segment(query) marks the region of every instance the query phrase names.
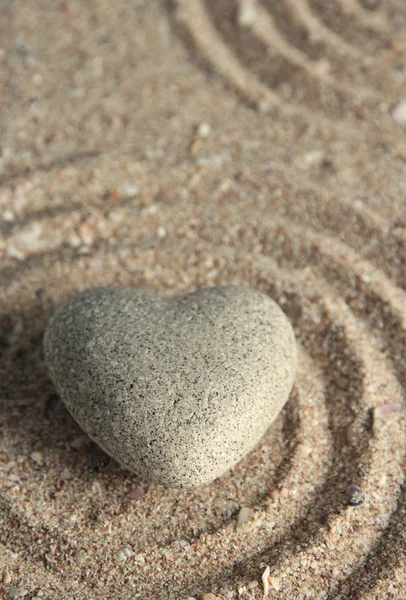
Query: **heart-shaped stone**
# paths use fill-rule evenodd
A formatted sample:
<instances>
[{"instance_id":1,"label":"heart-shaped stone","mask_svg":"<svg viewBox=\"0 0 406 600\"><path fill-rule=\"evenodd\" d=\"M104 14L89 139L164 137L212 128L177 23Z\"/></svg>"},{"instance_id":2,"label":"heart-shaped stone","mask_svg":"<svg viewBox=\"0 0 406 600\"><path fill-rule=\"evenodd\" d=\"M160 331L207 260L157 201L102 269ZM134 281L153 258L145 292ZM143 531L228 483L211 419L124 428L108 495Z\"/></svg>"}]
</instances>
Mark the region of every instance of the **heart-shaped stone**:
<instances>
[{"instance_id":1,"label":"heart-shaped stone","mask_svg":"<svg viewBox=\"0 0 406 600\"><path fill-rule=\"evenodd\" d=\"M209 483L232 467L254 447L277 416L289 396L296 372L296 346L292 327L279 306L266 295L245 287L228 286L202 289L169 301L133 288L95 288L82 293L72 299L53 316L45 334L45 360L57 391L73 416L91 438L120 463L146 480L171 487L190 487Z\"/></svg>"}]
</instances>

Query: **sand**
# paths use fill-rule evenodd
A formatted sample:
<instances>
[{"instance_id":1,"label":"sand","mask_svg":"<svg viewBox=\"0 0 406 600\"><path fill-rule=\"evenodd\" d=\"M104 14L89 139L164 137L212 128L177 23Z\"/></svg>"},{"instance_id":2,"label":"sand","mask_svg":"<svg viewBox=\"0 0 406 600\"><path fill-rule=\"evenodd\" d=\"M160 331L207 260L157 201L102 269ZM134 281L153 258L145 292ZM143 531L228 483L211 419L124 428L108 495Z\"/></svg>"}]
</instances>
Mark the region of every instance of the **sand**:
<instances>
[{"instance_id":1,"label":"sand","mask_svg":"<svg viewBox=\"0 0 406 600\"><path fill-rule=\"evenodd\" d=\"M402 599L406 598L405 384L406 131L395 108L406 99L406 7L403 0L381 2L346 0L264 0L247 4L238 0L66 1L25 0L0 7L0 283L0 568L4 568L0 598L181 600L211 593L223 599L311 599ZM81 289L108 284L137 286L170 297L207 285L242 284L269 294L289 315L299 343L299 374L289 402L256 449L233 470L206 488L178 491L149 486L119 466L85 437L56 395L44 366L41 337L55 307ZM365 502L349 505L349 487L359 486Z\"/></svg>"}]
</instances>

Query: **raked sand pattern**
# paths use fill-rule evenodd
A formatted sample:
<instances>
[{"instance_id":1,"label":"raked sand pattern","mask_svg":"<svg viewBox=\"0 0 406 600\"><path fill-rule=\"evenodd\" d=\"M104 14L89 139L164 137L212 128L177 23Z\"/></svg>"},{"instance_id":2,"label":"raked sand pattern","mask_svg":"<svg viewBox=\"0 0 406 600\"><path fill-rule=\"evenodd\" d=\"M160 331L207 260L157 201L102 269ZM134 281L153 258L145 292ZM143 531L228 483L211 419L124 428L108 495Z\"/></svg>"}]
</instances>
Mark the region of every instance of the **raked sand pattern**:
<instances>
[{"instance_id":1,"label":"raked sand pattern","mask_svg":"<svg viewBox=\"0 0 406 600\"><path fill-rule=\"evenodd\" d=\"M406 130L396 109L406 97L406 6L402 0L261 0L199 0L95 2L29 0L4 4L0 10L1 153L0 158L0 565L4 573L0 598L182 600L211 592L222 599L268 599L406 599L405 383L406 309ZM85 437L57 397L44 367L42 337L49 318L57 306L79 290L107 284L136 286L171 297L208 285L246 284L274 298L291 319L299 345L299 372L290 401L257 448L234 469L208 487L180 491L149 486L121 468ZM364 503L349 506L348 489L355 485L363 490Z\"/></svg>"}]
</instances>

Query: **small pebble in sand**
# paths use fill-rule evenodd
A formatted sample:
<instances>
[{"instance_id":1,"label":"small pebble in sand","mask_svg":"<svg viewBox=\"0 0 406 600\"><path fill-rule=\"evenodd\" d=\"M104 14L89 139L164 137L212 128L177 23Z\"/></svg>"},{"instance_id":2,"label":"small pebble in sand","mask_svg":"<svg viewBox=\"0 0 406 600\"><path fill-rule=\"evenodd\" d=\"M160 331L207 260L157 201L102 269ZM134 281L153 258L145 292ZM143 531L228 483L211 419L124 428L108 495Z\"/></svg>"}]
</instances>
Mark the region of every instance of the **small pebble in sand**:
<instances>
[{"instance_id":1,"label":"small pebble in sand","mask_svg":"<svg viewBox=\"0 0 406 600\"><path fill-rule=\"evenodd\" d=\"M7 222L13 222L15 219L15 217L14 213L10 210L5 210L2 214L2 218Z\"/></svg>"},{"instance_id":2,"label":"small pebble in sand","mask_svg":"<svg viewBox=\"0 0 406 600\"><path fill-rule=\"evenodd\" d=\"M325 152L319 149L315 149L307 152L303 155L298 156L295 160L295 164L301 165L307 168L314 167L320 167L325 160Z\"/></svg>"},{"instance_id":3,"label":"small pebble in sand","mask_svg":"<svg viewBox=\"0 0 406 600\"><path fill-rule=\"evenodd\" d=\"M363 503L365 499L365 496L363 491L358 486L354 485L352 485L348 490L347 496L348 498L348 504L351 506L357 506Z\"/></svg>"},{"instance_id":4,"label":"small pebble in sand","mask_svg":"<svg viewBox=\"0 0 406 600\"><path fill-rule=\"evenodd\" d=\"M239 4L238 17L238 24L242 27L249 27L253 25L257 18L258 13L257 8L253 0L244 0Z\"/></svg>"},{"instance_id":5,"label":"small pebble in sand","mask_svg":"<svg viewBox=\"0 0 406 600\"><path fill-rule=\"evenodd\" d=\"M259 584L257 580L252 580L247 584L247 588L250 589L254 589L259 586Z\"/></svg>"},{"instance_id":6,"label":"small pebble in sand","mask_svg":"<svg viewBox=\"0 0 406 600\"><path fill-rule=\"evenodd\" d=\"M248 524L252 517L252 511L249 507L243 506L240 510L237 517L236 528L237 532L243 531L246 529L246 525Z\"/></svg>"},{"instance_id":7,"label":"small pebble in sand","mask_svg":"<svg viewBox=\"0 0 406 600\"><path fill-rule=\"evenodd\" d=\"M265 99L261 99L257 104L257 109L260 114L269 114L271 110L272 106L271 102Z\"/></svg>"},{"instance_id":8,"label":"small pebble in sand","mask_svg":"<svg viewBox=\"0 0 406 600\"><path fill-rule=\"evenodd\" d=\"M134 561L139 563L141 564L145 564L145 559L143 555L141 554L137 555L134 555Z\"/></svg>"},{"instance_id":9,"label":"small pebble in sand","mask_svg":"<svg viewBox=\"0 0 406 600\"><path fill-rule=\"evenodd\" d=\"M102 495L103 492L102 487L99 481L95 480L92 484L91 490L93 495Z\"/></svg>"},{"instance_id":10,"label":"small pebble in sand","mask_svg":"<svg viewBox=\"0 0 406 600\"><path fill-rule=\"evenodd\" d=\"M4 566L2 573L2 583L5 585L7 585L11 583L12 579L11 574L9 570L8 566Z\"/></svg>"},{"instance_id":11,"label":"small pebble in sand","mask_svg":"<svg viewBox=\"0 0 406 600\"><path fill-rule=\"evenodd\" d=\"M134 183L128 182L129 183L124 183L120 186L119 190L121 194L122 197L131 198L129 197L134 197L138 195L140 191L140 189L138 185Z\"/></svg>"},{"instance_id":12,"label":"small pebble in sand","mask_svg":"<svg viewBox=\"0 0 406 600\"><path fill-rule=\"evenodd\" d=\"M145 495L145 489L142 487L138 487L133 489L128 493L128 498L131 500L137 500L141 498Z\"/></svg>"},{"instance_id":13,"label":"small pebble in sand","mask_svg":"<svg viewBox=\"0 0 406 600\"><path fill-rule=\"evenodd\" d=\"M75 450L79 450L83 448L91 443L91 439L86 435L81 435L77 437L70 443L71 448Z\"/></svg>"},{"instance_id":14,"label":"small pebble in sand","mask_svg":"<svg viewBox=\"0 0 406 600\"><path fill-rule=\"evenodd\" d=\"M281 589L281 581L279 577L276 577L272 576L268 578L270 586L275 590L278 591Z\"/></svg>"},{"instance_id":15,"label":"small pebble in sand","mask_svg":"<svg viewBox=\"0 0 406 600\"><path fill-rule=\"evenodd\" d=\"M219 597L214 594L210 592L211 593L203 593L201 597L201 600L221 600Z\"/></svg>"},{"instance_id":16,"label":"small pebble in sand","mask_svg":"<svg viewBox=\"0 0 406 600\"><path fill-rule=\"evenodd\" d=\"M198 128L197 132L200 138L208 138L211 132L211 127L209 123L201 123Z\"/></svg>"},{"instance_id":17,"label":"small pebble in sand","mask_svg":"<svg viewBox=\"0 0 406 600\"><path fill-rule=\"evenodd\" d=\"M33 452L30 454L30 458L40 466L43 466L44 464L44 458L42 453L38 452Z\"/></svg>"},{"instance_id":18,"label":"small pebble in sand","mask_svg":"<svg viewBox=\"0 0 406 600\"><path fill-rule=\"evenodd\" d=\"M379 406L374 408L373 411L374 417L377 418L390 414L399 412L402 408L402 405L399 403L391 403L382 405Z\"/></svg>"},{"instance_id":19,"label":"small pebble in sand","mask_svg":"<svg viewBox=\"0 0 406 600\"><path fill-rule=\"evenodd\" d=\"M402 100L393 110L391 114L392 117L395 122L400 125L406 125L406 100Z\"/></svg>"},{"instance_id":20,"label":"small pebble in sand","mask_svg":"<svg viewBox=\"0 0 406 600\"><path fill-rule=\"evenodd\" d=\"M29 591L21 587L13 587L8 590L8 594L10 598L22 598L29 594Z\"/></svg>"},{"instance_id":21,"label":"small pebble in sand","mask_svg":"<svg viewBox=\"0 0 406 600\"><path fill-rule=\"evenodd\" d=\"M112 522L110 521L108 521L106 525L101 529L100 533L103 535L110 535L112 532Z\"/></svg>"},{"instance_id":22,"label":"small pebble in sand","mask_svg":"<svg viewBox=\"0 0 406 600\"><path fill-rule=\"evenodd\" d=\"M158 227L157 231L157 235L159 239L164 239L167 235L167 231L164 227L160 226L162 227Z\"/></svg>"},{"instance_id":23,"label":"small pebble in sand","mask_svg":"<svg viewBox=\"0 0 406 600\"><path fill-rule=\"evenodd\" d=\"M124 553L124 552L120 550L116 553L116 557L117 561L121 563L121 562L125 562L127 560L127 556Z\"/></svg>"},{"instance_id":24,"label":"small pebble in sand","mask_svg":"<svg viewBox=\"0 0 406 600\"><path fill-rule=\"evenodd\" d=\"M264 592L264 597L266 597L268 595L269 591L269 584L270 568L271 567L267 566L264 571L262 575L262 580Z\"/></svg>"}]
</instances>

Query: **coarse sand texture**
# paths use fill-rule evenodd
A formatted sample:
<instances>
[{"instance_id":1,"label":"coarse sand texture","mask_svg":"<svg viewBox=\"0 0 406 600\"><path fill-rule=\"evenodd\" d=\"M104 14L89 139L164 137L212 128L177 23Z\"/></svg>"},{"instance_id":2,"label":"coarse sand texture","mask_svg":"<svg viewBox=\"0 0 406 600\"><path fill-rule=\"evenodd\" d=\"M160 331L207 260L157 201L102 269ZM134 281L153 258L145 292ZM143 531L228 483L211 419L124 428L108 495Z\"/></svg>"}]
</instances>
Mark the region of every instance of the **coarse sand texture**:
<instances>
[{"instance_id":1,"label":"coarse sand texture","mask_svg":"<svg viewBox=\"0 0 406 600\"><path fill-rule=\"evenodd\" d=\"M406 1L400 0L73 0L0 2L0 577L0 599L87 600L406 600L406 432L405 409L406 375ZM241 289L250 296L240 306L235 295L207 321L199 317L186 323L188 297L206 288ZM139 331L125 300L115 319L108 316L115 295L154 311L143 330L151 355L134 345L134 332ZM286 320L273 330L273 301L291 322L297 346L297 370L290 396L294 362L274 345L276 333L291 348ZM55 346L44 334L61 326L63 311L80 299L74 328L63 327L65 342ZM179 323L173 346L161 319ZM159 467L160 441L153 428L172 448ZM186 329L207 345L206 351L178 333ZM244 307L258 301L263 308L243 319ZM228 323L222 356L218 322ZM244 332L254 341L245 358L241 336ZM276 388L273 369L281 369L285 390ZM203 419L202 437L186 439ZM186 397L186 391L200 390L200 404ZM211 291L209 314L222 298ZM172 360L189 355L179 370ZM256 353L262 369L253 377ZM54 355L45 356L44 335ZM147 366L143 374L134 367L138 360ZM76 375L69 371L68 361L75 360ZM203 366L205 352L212 376ZM257 328L260 317L270 326ZM157 373L158 360L167 377ZM150 418L156 401L156 421ZM224 399L226 385L233 393Z\"/></svg>"}]
</instances>

